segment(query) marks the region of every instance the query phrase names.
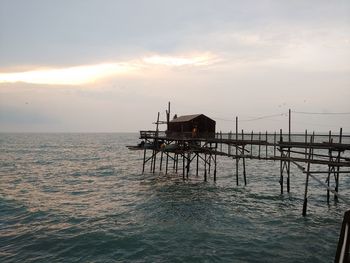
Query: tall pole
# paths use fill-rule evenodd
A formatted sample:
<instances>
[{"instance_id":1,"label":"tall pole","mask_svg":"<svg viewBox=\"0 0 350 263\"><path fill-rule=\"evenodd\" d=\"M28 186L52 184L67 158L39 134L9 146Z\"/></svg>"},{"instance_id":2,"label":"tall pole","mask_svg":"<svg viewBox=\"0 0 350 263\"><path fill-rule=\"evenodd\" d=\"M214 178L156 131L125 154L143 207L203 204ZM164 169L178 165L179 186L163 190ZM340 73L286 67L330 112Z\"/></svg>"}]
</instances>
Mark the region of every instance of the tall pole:
<instances>
[{"instance_id":1,"label":"tall pole","mask_svg":"<svg viewBox=\"0 0 350 263\"><path fill-rule=\"evenodd\" d=\"M236 115L236 182L237 186L239 184L238 177L238 118Z\"/></svg>"},{"instance_id":2,"label":"tall pole","mask_svg":"<svg viewBox=\"0 0 350 263\"><path fill-rule=\"evenodd\" d=\"M243 155L242 159L243 163L243 171L244 183L245 187L247 185L246 174L245 159L244 155L245 153L245 144L243 144L242 147L242 151ZM242 141L244 141L244 132L242 128Z\"/></svg>"},{"instance_id":3,"label":"tall pole","mask_svg":"<svg viewBox=\"0 0 350 263\"><path fill-rule=\"evenodd\" d=\"M290 149L292 148L288 147L288 154L287 171L287 191L289 194L290 190ZM289 128L288 133L289 131L288 135L289 143L291 142L291 109L289 109Z\"/></svg>"},{"instance_id":4,"label":"tall pole","mask_svg":"<svg viewBox=\"0 0 350 263\"><path fill-rule=\"evenodd\" d=\"M168 110L166 110L167 125L167 130L169 130L170 115L170 102L168 102Z\"/></svg>"},{"instance_id":5,"label":"tall pole","mask_svg":"<svg viewBox=\"0 0 350 263\"><path fill-rule=\"evenodd\" d=\"M185 180L185 154L184 150L182 154L183 160L183 180Z\"/></svg>"},{"instance_id":6,"label":"tall pole","mask_svg":"<svg viewBox=\"0 0 350 263\"><path fill-rule=\"evenodd\" d=\"M170 153L166 152L166 175L168 172L168 162L169 154Z\"/></svg>"},{"instance_id":7,"label":"tall pole","mask_svg":"<svg viewBox=\"0 0 350 263\"><path fill-rule=\"evenodd\" d=\"M207 152L205 152L204 159L204 180L206 183L207 179Z\"/></svg>"},{"instance_id":8,"label":"tall pole","mask_svg":"<svg viewBox=\"0 0 350 263\"><path fill-rule=\"evenodd\" d=\"M310 171L311 158L313 154L313 149L311 144L314 142L314 132L312 136L311 135L310 143L308 159L307 165L306 178L305 187L304 198L302 214L304 216L306 216L307 204L308 199L307 197L308 191L308 187Z\"/></svg>"},{"instance_id":9,"label":"tall pole","mask_svg":"<svg viewBox=\"0 0 350 263\"><path fill-rule=\"evenodd\" d=\"M214 162L214 181L216 181L216 176L217 170L216 172L217 159L217 155L216 151L217 147L217 142L215 145L215 152L214 157L215 155L214 159L215 157Z\"/></svg>"},{"instance_id":10,"label":"tall pole","mask_svg":"<svg viewBox=\"0 0 350 263\"><path fill-rule=\"evenodd\" d=\"M199 152L197 152L196 155L196 176L198 176L199 161Z\"/></svg>"},{"instance_id":11,"label":"tall pole","mask_svg":"<svg viewBox=\"0 0 350 263\"><path fill-rule=\"evenodd\" d=\"M142 175L144 172L145 168L146 154L146 148L145 144L143 145L144 149L143 162Z\"/></svg>"},{"instance_id":12,"label":"tall pole","mask_svg":"<svg viewBox=\"0 0 350 263\"><path fill-rule=\"evenodd\" d=\"M328 188L327 189L327 202L329 205L330 193L329 189L330 185L330 177L332 169L332 167L330 166L328 166L328 170L327 183ZM331 163L332 159L332 150L333 149L329 148L329 160ZM332 138L331 129L329 132L329 144L333 143L332 142Z\"/></svg>"},{"instance_id":13,"label":"tall pole","mask_svg":"<svg viewBox=\"0 0 350 263\"><path fill-rule=\"evenodd\" d=\"M291 142L291 109L289 109L289 126L288 124L289 130L288 136L289 138L289 142Z\"/></svg>"},{"instance_id":14,"label":"tall pole","mask_svg":"<svg viewBox=\"0 0 350 263\"><path fill-rule=\"evenodd\" d=\"M284 155L283 148L284 147L280 146L281 157L280 164L280 180L281 192L281 196L283 193L283 171L284 163L283 159ZM280 143L283 143L283 140L282 129L280 129Z\"/></svg>"},{"instance_id":15,"label":"tall pole","mask_svg":"<svg viewBox=\"0 0 350 263\"><path fill-rule=\"evenodd\" d=\"M160 112L158 112L156 126L156 130L154 142L153 149L154 147L153 154L154 152L153 157L154 155L153 162L153 173L155 172L156 158L156 157L158 150L158 140L159 126L159 122Z\"/></svg>"},{"instance_id":16,"label":"tall pole","mask_svg":"<svg viewBox=\"0 0 350 263\"><path fill-rule=\"evenodd\" d=\"M339 182L339 173L340 169L339 164L336 169L336 175L335 182L336 180L335 188L335 192L339 193L338 192ZM340 128L339 140L339 144L343 143L342 142L342 128ZM339 150L338 149L337 162L340 162L341 151ZM338 196L336 195L334 197L336 202L337 200L338 202Z\"/></svg>"}]
</instances>

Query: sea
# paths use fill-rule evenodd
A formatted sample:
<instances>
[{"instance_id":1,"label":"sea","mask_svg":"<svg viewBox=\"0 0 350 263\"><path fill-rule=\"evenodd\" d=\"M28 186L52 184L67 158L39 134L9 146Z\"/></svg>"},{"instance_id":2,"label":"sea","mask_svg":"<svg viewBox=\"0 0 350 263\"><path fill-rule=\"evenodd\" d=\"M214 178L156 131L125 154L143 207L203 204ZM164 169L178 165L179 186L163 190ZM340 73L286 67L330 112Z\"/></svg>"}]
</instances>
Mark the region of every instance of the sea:
<instances>
[{"instance_id":1,"label":"sea","mask_svg":"<svg viewBox=\"0 0 350 263\"><path fill-rule=\"evenodd\" d=\"M237 187L234 160L226 157L218 157L217 179L214 183L212 172L208 177L208 181L204 182L203 168L197 177L193 170L185 181L169 164L169 174L159 171L158 162L156 172L151 174L149 164L142 175L143 151L130 151L125 147L139 142L138 133L18 133L14 134L0 133L0 262L333 262L337 246L343 215L349 208L343 201L335 202L332 195L329 206L326 200L326 190L316 181L310 178L307 217L302 216L305 176L295 167L291 166L291 192L280 195L279 161L247 160L247 185L244 187L242 175ZM350 201L350 179L341 175L339 192ZM323 182L326 175L319 177Z\"/></svg>"}]
</instances>

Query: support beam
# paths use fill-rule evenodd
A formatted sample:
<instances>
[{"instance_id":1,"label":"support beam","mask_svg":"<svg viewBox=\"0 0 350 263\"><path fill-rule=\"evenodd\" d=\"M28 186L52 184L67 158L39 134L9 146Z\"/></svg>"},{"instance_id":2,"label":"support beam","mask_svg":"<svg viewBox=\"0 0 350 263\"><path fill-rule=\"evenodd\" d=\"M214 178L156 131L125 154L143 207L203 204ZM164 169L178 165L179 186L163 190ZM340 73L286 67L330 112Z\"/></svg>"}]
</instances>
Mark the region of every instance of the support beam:
<instances>
[{"instance_id":1,"label":"support beam","mask_svg":"<svg viewBox=\"0 0 350 263\"><path fill-rule=\"evenodd\" d=\"M238 168L238 160L239 162L238 153L238 147L237 143L238 139L238 118L236 115L236 135L235 133L236 137L235 135L236 139L236 160L235 158L236 162L236 184L238 187L239 183L238 174L239 173Z\"/></svg>"},{"instance_id":2,"label":"support beam","mask_svg":"<svg viewBox=\"0 0 350 263\"><path fill-rule=\"evenodd\" d=\"M191 154L189 151L187 154L187 158L186 173L186 177L188 180L189 176L190 167L191 159Z\"/></svg>"},{"instance_id":3,"label":"support beam","mask_svg":"<svg viewBox=\"0 0 350 263\"><path fill-rule=\"evenodd\" d=\"M328 166L328 170L327 183L328 188L327 189L327 202L329 205L330 197L330 193L329 189L330 185L330 177L332 169L332 167L330 166ZM330 149L328 150L329 154L329 161L331 162L333 159L332 154L332 150ZM329 131L329 143L331 143L332 142L331 131Z\"/></svg>"},{"instance_id":4,"label":"support beam","mask_svg":"<svg viewBox=\"0 0 350 263\"><path fill-rule=\"evenodd\" d=\"M307 165L306 178L305 186L304 199L302 215L305 216L306 216L307 206L308 196L307 198L308 190L308 186L310 173L310 168L313 151L313 150L310 146L309 150L308 161ZM312 135L310 141L313 142L314 138Z\"/></svg>"},{"instance_id":5,"label":"support beam","mask_svg":"<svg viewBox=\"0 0 350 263\"><path fill-rule=\"evenodd\" d=\"M166 153L166 170L165 174L169 173L168 172L168 165L169 153Z\"/></svg>"},{"instance_id":6,"label":"support beam","mask_svg":"<svg viewBox=\"0 0 350 263\"><path fill-rule=\"evenodd\" d=\"M143 162L142 175L144 173L146 160L146 148L144 144L144 151L143 158Z\"/></svg>"},{"instance_id":7,"label":"support beam","mask_svg":"<svg viewBox=\"0 0 350 263\"><path fill-rule=\"evenodd\" d=\"M185 180L185 153L182 154L183 160L183 170L182 168L183 172L183 180Z\"/></svg>"},{"instance_id":8,"label":"support beam","mask_svg":"<svg viewBox=\"0 0 350 263\"><path fill-rule=\"evenodd\" d=\"M216 181L216 177L217 169L216 171L217 163L217 155L215 150L214 159L214 182ZM217 148L217 143L215 148L216 150Z\"/></svg>"},{"instance_id":9,"label":"support beam","mask_svg":"<svg viewBox=\"0 0 350 263\"><path fill-rule=\"evenodd\" d=\"M283 156L283 150L284 149L280 148L281 155L280 166L280 181L281 195L283 195L283 169L284 161L282 160ZM282 129L280 129L280 142L283 142Z\"/></svg>"},{"instance_id":10,"label":"support beam","mask_svg":"<svg viewBox=\"0 0 350 263\"><path fill-rule=\"evenodd\" d=\"M204 161L204 180L206 183L207 179L207 155L205 152Z\"/></svg>"},{"instance_id":11,"label":"support beam","mask_svg":"<svg viewBox=\"0 0 350 263\"><path fill-rule=\"evenodd\" d=\"M196 155L196 176L198 176L199 162L199 152L197 152Z\"/></svg>"},{"instance_id":12,"label":"support beam","mask_svg":"<svg viewBox=\"0 0 350 263\"><path fill-rule=\"evenodd\" d=\"M160 171L162 171L163 157L163 153L164 155L163 149L161 149L161 153L160 164Z\"/></svg>"},{"instance_id":13,"label":"support beam","mask_svg":"<svg viewBox=\"0 0 350 263\"><path fill-rule=\"evenodd\" d=\"M338 165L336 168L336 174L335 172L336 177L335 192L337 192L338 194L339 188L339 174L340 168ZM342 141L342 128L340 128L339 138L339 142L341 145ZM338 153L336 161L340 162L341 151L338 151ZM338 201L338 197L336 194L334 197L335 201Z\"/></svg>"}]
</instances>

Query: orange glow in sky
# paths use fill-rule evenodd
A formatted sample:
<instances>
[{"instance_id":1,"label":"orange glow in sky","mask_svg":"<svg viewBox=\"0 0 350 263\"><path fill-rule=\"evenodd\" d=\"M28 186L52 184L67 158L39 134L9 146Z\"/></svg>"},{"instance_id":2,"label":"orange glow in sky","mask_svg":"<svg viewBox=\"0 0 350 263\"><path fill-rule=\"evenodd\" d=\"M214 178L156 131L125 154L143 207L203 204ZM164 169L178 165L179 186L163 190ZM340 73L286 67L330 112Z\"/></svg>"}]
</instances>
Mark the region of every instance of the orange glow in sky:
<instances>
[{"instance_id":1,"label":"orange glow in sky","mask_svg":"<svg viewBox=\"0 0 350 263\"><path fill-rule=\"evenodd\" d=\"M102 64L72 67L55 69L55 68L49 69L41 69L22 72L4 73L0 73L0 83L10 83L21 82L39 84L46 84L69 85L78 85L90 83L102 78L108 77L113 75L127 73L133 70L135 68L132 66L127 64L109 63Z\"/></svg>"},{"instance_id":2,"label":"orange glow in sky","mask_svg":"<svg viewBox=\"0 0 350 263\"><path fill-rule=\"evenodd\" d=\"M20 82L36 84L67 85L79 85L92 83L104 78L122 74L127 74L141 68L154 66L155 65L168 67L197 66L208 65L211 58L208 54L203 55L182 57L172 56L162 56L156 55L144 58L139 62L131 61L133 62L117 63L105 63L93 65L89 65L61 68L44 68L21 72L0 73L0 83L11 83Z\"/></svg>"}]
</instances>

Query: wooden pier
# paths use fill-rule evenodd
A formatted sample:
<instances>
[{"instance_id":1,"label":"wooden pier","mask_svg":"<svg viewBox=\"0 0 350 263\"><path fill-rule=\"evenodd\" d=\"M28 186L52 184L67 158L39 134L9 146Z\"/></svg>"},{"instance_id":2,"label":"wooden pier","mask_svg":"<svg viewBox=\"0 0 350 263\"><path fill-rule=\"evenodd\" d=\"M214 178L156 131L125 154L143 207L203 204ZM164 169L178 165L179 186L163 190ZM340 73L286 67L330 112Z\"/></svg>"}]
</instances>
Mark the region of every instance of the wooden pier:
<instances>
[{"instance_id":1,"label":"wooden pier","mask_svg":"<svg viewBox=\"0 0 350 263\"><path fill-rule=\"evenodd\" d=\"M285 191L290 192L290 170L291 164L296 166L305 176L305 188L302 215L306 216L309 184L310 177L324 187L327 192L327 200L329 204L331 192L337 202L340 198L344 203L349 202L339 194L339 175L350 175L350 144L344 143L344 138L350 138L349 134L343 136L342 127L336 135L330 131L326 134L320 134L310 133L306 130L304 134L291 134L291 113L289 109L289 128L287 134L282 131L272 133L264 132L253 132L248 133L238 130L238 120L236 116L236 128L235 132L224 133L220 132L214 134L204 133L200 135L184 131L177 133L159 130L159 124L166 124L169 128L170 112L170 103L166 121L160 121L158 112L155 131L140 131L140 139L143 140L138 149L143 151L143 161L142 172L144 173L148 163L150 172L154 173L158 169L166 174L171 170L176 173L181 173L184 180L188 179L191 169L199 176L199 172L203 170L203 177L206 182L209 175L213 174L213 180L217 181L217 156L224 156L234 160L236 185L247 184L246 159L254 159L272 161L278 161L280 165L280 176L279 180L281 195ZM324 183L316 175L327 175ZM331 180L336 187L331 187Z\"/></svg>"}]
</instances>

